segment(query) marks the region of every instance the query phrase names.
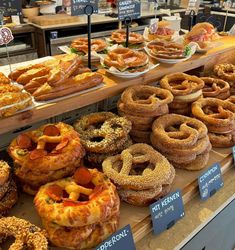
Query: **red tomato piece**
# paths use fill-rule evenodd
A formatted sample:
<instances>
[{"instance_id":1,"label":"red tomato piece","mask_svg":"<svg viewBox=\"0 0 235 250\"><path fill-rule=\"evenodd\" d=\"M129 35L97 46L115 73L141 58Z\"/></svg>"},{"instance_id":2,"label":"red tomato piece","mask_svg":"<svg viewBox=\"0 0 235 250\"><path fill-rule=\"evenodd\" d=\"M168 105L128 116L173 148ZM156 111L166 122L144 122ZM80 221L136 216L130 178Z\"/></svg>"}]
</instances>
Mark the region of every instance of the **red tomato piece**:
<instances>
[{"instance_id":1,"label":"red tomato piece","mask_svg":"<svg viewBox=\"0 0 235 250\"><path fill-rule=\"evenodd\" d=\"M57 151L61 150L68 145L69 141L69 139L67 138L66 138L62 139L62 141L56 146L55 150Z\"/></svg>"},{"instance_id":2,"label":"red tomato piece","mask_svg":"<svg viewBox=\"0 0 235 250\"><path fill-rule=\"evenodd\" d=\"M42 157L47 155L47 152L45 150L41 149L36 149L32 151L31 151L29 156L31 160L35 160L41 158L42 158Z\"/></svg>"},{"instance_id":3,"label":"red tomato piece","mask_svg":"<svg viewBox=\"0 0 235 250\"><path fill-rule=\"evenodd\" d=\"M49 125L45 127L43 131L43 134L49 136L59 136L60 134L60 130L54 125Z\"/></svg>"},{"instance_id":4,"label":"red tomato piece","mask_svg":"<svg viewBox=\"0 0 235 250\"><path fill-rule=\"evenodd\" d=\"M63 188L58 185L54 184L53 184L48 187L46 192L48 196L52 199L56 201L61 201L63 197Z\"/></svg>"},{"instance_id":5,"label":"red tomato piece","mask_svg":"<svg viewBox=\"0 0 235 250\"><path fill-rule=\"evenodd\" d=\"M75 182L79 185L86 185L91 182L92 178L92 175L88 169L84 167L79 167L74 174L74 178Z\"/></svg>"},{"instance_id":6,"label":"red tomato piece","mask_svg":"<svg viewBox=\"0 0 235 250\"><path fill-rule=\"evenodd\" d=\"M32 142L30 138L30 137L25 134L20 134L17 138L16 140L18 145L21 149L28 149L32 146Z\"/></svg>"}]
</instances>

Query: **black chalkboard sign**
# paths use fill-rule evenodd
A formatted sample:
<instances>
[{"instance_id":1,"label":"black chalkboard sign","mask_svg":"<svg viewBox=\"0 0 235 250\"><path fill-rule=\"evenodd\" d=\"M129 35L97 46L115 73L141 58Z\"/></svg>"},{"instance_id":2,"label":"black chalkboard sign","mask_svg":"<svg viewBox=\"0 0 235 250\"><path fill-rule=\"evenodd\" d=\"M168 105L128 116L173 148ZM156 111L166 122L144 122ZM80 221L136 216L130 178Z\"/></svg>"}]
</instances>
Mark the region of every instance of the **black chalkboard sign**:
<instances>
[{"instance_id":1,"label":"black chalkboard sign","mask_svg":"<svg viewBox=\"0 0 235 250\"><path fill-rule=\"evenodd\" d=\"M0 0L0 11L3 12L4 12L4 16L18 15L21 14L22 5L22 1L20 0Z\"/></svg>"},{"instance_id":2,"label":"black chalkboard sign","mask_svg":"<svg viewBox=\"0 0 235 250\"><path fill-rule=\"evenodd\" d=\"M141 5L140 0L119 0L118 3L118 16L119 20L123 20L127 17L130 17L132 19L136 19L140 18L141 14Z\"/></svg>"},{"instance_id":3,"label":"black chalkboard sign","mask_svg":"<svg viewBox=\"0 0 235 250\"><path fill-rule=\"evenodd\" d=\"M98 0L72 0L71 3L71 12L72 16L85 15L84 10L87 5L91 5L93 8L93 13L98 13Z\"/></svg>"}]
</instances>

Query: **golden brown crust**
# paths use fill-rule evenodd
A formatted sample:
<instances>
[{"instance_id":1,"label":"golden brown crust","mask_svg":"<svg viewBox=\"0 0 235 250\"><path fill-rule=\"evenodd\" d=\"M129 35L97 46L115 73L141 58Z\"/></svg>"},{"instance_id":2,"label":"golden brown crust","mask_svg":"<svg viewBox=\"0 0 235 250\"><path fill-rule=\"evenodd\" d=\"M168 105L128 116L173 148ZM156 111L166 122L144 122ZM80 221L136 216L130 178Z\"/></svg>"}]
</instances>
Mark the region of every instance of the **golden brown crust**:
<instances>
[{"instance_id":1,"label":"golden brown crust","mask_svg":"<svg viewBox=\"0 0 235 250\"><path fill-rule=\"evenodd\" d=\"M210 133L208 133L208 135L210 139L210 141L213 147L223 148L226 147L231 147L235 145L235 131L232 131L234 132L224 134Z\"/></svg>"},{"instance_id":2,"label":"golden brown crust","mask_svg":"<svg viewBox=\"0 0 235 250\"><path fill-rule=\"evenodd\" d=\"M15 242L11 245L9 249L14 250L22 250L26 248L24 247L28 247L33 250L48 250L48 243L43 231L39 228L36 226L25 220L14 217L4 217L0 219L0 235L4 238L10 237L14 237L15 238Z\"/></svg>"},{"instance_id":3,"label":"golden brown crust","mask_svg":"<svg viewBox=\"0 0 235 250\"><path fill-rule=\"evenodd\" d=\"M35 207L41 217L48 221L52 221L62 226L71 227L80 227L107 220L112 217L113 214L117 214L119 210L119 206L120 202L116 192L116 188L105 175L95 169L88 169L92 176L91 182L94 188L86 188L80 185L76 184L76 178L68 178L49 183L41 187L34 200ZM50 190L52 186L58 186L67 193L67 198L60 197L62 198L56 202L50 195ZM84 201L79 200L80 194L84 194L89 198Z\"/></svg>"},{"instance_id":4,"label":"golden brown crust","mask_svg":"<svg viewBox=\"0 0 235 250\"><path fill-rule=\"evenodd\" d=\"M4 161L0 160L0 186L4 185L6 181L7 182L8 181L10 174L10 168L8 164Z\"/></svg>"},{"instance_id":5,"label":"golden brown crust","mask_svg":"<svg viewBox=\"0 0 235 250\"><path fill-rule=\"evenodd\" d=\"M9 78L5 76L1 71L0 73L0 84L10 84L10 82L11 82Z\"/></svg>"},{"instance_id":6,"label":"golden brown crust","mask_svg":"<svg viewBox=\"0 0 235 250\"><path fill-rule=\"evenodd\" d=\"M118 44L121 44L126 42L126 31L124 30L118 30L113 32L112 33L110 39L114 42ZM132 44L139 44L144 42L144 39L142 35L137 33L131 32L129 34L129 43Z\"/></svg>"},{"instance_id":7,"label":"golden brown crust","mask_svg":"<svg viewBox=\"0 0 235 250\"><path fill-rule=\"evenodd\" d=\"M219 64L215 65L214 69L214 73L220 78L226 81L233 83L235 82L235 65L226 63L227 64Z\"/></svg>"}]
</instances>

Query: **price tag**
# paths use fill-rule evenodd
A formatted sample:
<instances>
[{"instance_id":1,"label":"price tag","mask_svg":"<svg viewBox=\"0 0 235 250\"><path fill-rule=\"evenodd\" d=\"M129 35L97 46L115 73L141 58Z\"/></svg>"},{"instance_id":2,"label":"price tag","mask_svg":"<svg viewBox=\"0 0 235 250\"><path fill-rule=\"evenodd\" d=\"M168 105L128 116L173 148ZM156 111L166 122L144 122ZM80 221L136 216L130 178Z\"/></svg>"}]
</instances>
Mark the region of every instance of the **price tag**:
<instances>
[{"instance_id":1,"label":"price tag","mask_svg":"<svg viewBox=\"0 0 235 250\"><path fill-rule=\"evenodd\" d=\"M234 166L235 164L235 147L234 145L232 149L233 150L233 154Z\"/></svg>"},{"instance_id":2,"label":"price tag","mask_svg":"<svg viewBox=\"0 0 235 250\"><path fill-rule=\"evenodd\" d=\"M6 27L2 27L4 28L0 28L0 45L6 45L11 42L14 38L10 29Z\"/></svg>"},{"instance_id":3,"label":"price tag","mask_svg":"<svg viewBox=\"0 0 235 250\"><path fill-rule=\"evenodd\" d=\"M152 219L154 234L159 234L167 229L168 229L173 226L176 222L184 216L184 208L181 191L180 190L176 190L176 191L169 194L160 200L150 205L150 210Z\"/></svg>"},{"instance_id":4,"label":"price tag","mask_svg":"<svg viewBox=\"0 0 235 250\"><path fill-rule=\"evenodd\" d=\"M116 250L122 250L126 249L130 250L134 250L136 249L135 246L131 229L130 225L128 225L118 231L112 235L98 246L96 249L97 250L109 250L107 249Z\"/></svg>"},{"instance_id":5,"label":"price tag","mask_svg":"<svg viewBox=\"0 0 235 250\"><path fill-rule=\"evenodd\" d=\"M220 165L219 163L215 163L215 164L201 174L198 178L198 182L199 186L200 194L202 200L206 200L212 196L218 190L223 186L223 182Z\"/></svg>"},{"instance_id":6,"label":"price tag","mask_svg":"<svg viewBox=\"0 0 235 250\"><path fill-rule=\"evenodd\" d=\"M91 5L93 8L93 13L96 14L98 13L98 0L72 0L71 3L71 12L72 16L84 15L85 14L84 12L85 8L87 5Z\"/></svg>"},{"instance_id":7,"label":"price tag","mask_svg":"<svg viewBox=\"0 0 235 250\"><path fill-rule=\"evenodd\" d=\"M118 16L119 20L123 20L127 17L130 17L133 21L133 19L137 19L141 17L141 4L139 0L119 0L118 3Z\"/></svg>"},{"instance_id":8,"label":"price tag","mask_svg":"<svg viewBox=\"0 0 235 250\"><path fill-rule=\"evenodd\" d=\"M3 11L5 16L18 15L21 13L22 6L21 5L21 1L17 0L1 0L0 3L0 11Z\"/></svg>"}]
</instances>

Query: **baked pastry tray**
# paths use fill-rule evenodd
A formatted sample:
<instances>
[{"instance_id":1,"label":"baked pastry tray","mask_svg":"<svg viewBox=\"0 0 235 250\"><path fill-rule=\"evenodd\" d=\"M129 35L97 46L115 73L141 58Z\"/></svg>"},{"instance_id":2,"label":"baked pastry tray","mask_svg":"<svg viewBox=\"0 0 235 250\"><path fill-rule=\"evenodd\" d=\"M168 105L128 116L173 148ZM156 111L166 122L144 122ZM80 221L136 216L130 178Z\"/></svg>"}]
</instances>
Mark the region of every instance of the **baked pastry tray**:
<instances>
[{"instance_id":1,"label":"baked pastry tray","mask_svg":"<svg viewBox=\"0 0 235 250\"><path fill-rule=\"evenodd\" d=\"M133 232L134 241L137 242L146 235L152 230L151 223L150 211L149 207L138 207L130 205L124 202L121 203L120 218L120 228L124 227L125 225L130 224ZM182 190L183 196L183 200L185 204L191 200L198 192L198 188L197 179L201 172L206 171L206 167L205 169L198 171L189 171L178 169L176 169L176 177L173 183L171 190L173 191L178 188ZM10 215L13 215L30 221L38 226L42 227L41 221L34 208L33 203L33 197L23 193L20 193L18 201L14 208L10 211ZM208 168L216 162L220 162L222 174L230 169L233 165L232 152L232 148L227 148L225 149L213 149L210 153L209 163L208 161L207 168ZM64 249L66 248L51 247L50 249L54 250L59 249ZM8 249L6 246L2 249Z\"/></svg>"}]
</instances>

